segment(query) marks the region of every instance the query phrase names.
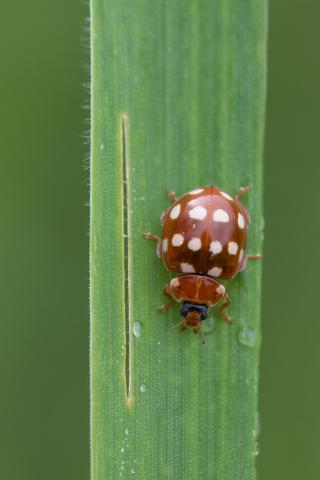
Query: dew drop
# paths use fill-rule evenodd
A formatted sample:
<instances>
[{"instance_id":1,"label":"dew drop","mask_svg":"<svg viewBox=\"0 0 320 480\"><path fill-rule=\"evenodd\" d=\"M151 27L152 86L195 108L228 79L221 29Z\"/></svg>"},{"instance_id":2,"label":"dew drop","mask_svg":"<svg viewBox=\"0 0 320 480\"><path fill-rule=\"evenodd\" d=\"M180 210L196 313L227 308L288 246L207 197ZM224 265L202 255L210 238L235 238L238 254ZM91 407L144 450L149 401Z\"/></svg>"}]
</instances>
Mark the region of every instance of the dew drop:
<instances>
[{"instance_id":1,"label":"dew drop","mask_svg":"<svg viewBox=\"0 0 320 480\"><path fill-rule=\"evenodd\" d=\"M262 242L264 240L264 236L265 222L265 218L263 217L261 218L260 231L260 236Z\"/></svg>"},{"instance_id":2,"label":"dew drop","mask_svg":"<svg viewBox=\"0 0 320 480\"><path fill-rule=\"evenodd\" d=\"M142 332L142 324L139 322L134 322L132 330L135 337L139 338L141 336Z\"/></svg>"},{"instance_id":3,"label":"dew drop","mask_svg":"<svg viewBox=\"0 0 320 480\"><path fill-rule=\"evenodd\" d=\"M202 333L205 334L210 334L214 329L215 325L215 321L213 317L209 317L203 322L202 327Z\"/></svg>"},{"instance_id":4,"label":"dew drop","mask_svg":"<svg viewBox=\"0 0 320 480\"><path fill-rule=\"evenodd\" d=\"M259 413L260 412L257 412L255 418L255 436L258 436L260 434L261 430L261 419Z\"/></svg>"},{"instance_id":5,"label":"dew drop","mask_svg":"<svg viewBox=\"0 0 320 480\"><path fill-rule=\"evenodd\" d=\"M258 456L260 451L259 449L259 445L257 441L254 442L254 447L253 456Z\"/></svg>"},{"instance_id":6,"label":"dew drop","mask_svg":"<svg viewBox=\"0 0 320 480\"><path fill-rule=\"evenodd\" d=\"M244 346L249 347L255 347L257 344L258 338L256 330L252 330L244 326L242 326L238 332L237 338L239 343Z\"/></svg>"},{"instance_id":7,"label":"dew drop","mask_svg":"<svg viewBox=\"0 0 320 480\"><path fill-rule=\"evenodd\" d=\"M146 391L146 387L143 383L140 387L140 391L143 393Z\"/></svg>"},{"instance_id":8,"label":"dew drop","mask_svg":"<svg viewBox=\"0 0 320 480\"><path fill-rule=\"evenodd\" d=\"M254 428L252 432L253 438L254 438L254 442L253 455L256 456L259 454L259 450L258 437L260 433L261 429L261 423L259 413L257 412L255 417Z\"/></svg>"}]
</instances>

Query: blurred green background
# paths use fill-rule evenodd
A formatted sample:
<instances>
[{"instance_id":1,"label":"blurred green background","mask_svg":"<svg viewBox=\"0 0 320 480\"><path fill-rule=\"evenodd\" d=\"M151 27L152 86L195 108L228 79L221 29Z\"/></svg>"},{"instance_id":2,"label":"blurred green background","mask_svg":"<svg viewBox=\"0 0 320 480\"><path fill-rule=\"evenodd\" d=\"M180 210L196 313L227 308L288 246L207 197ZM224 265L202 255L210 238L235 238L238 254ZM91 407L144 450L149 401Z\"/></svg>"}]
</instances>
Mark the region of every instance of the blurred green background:
<instances>
[{"instance_id":1,"label":"blurred green background","mask_svg":"<svg viewBox=\"0 0 320 480\"><path fill-rule=\"evenodd\" d=\"M76 0L32 1L2 5L1 38L1 188L1 283L2 311L0 351L1 396L1 446L0 478L8 480L40 480L89 479L88 313L88 208L88 173L85 169L88 150L82 137L88 129L87 92L83 85L88 79L88 60L86 26L87 6ZM319 340L320 328L317 299L320 221L318 212L320 171L319 157L320 61L318 50L320 38L319 27L320 4L314 0L271 0L269 25L269 75L265 167L265 215L266 219L263 300L263 342L261 362L260 406L261 426L258 480L285 480L318 479L320 470L319 440L320 430Z\"/></svg>"}]
</instances>

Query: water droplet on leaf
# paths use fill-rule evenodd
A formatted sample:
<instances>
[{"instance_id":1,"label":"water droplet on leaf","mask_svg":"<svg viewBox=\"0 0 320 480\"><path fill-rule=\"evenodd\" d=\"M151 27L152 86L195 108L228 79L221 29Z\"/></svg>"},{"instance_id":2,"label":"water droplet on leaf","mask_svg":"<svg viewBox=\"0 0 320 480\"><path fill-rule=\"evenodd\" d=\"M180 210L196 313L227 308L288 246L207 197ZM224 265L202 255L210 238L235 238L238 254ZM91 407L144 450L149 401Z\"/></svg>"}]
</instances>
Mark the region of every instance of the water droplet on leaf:
<instances>
[{"instance_id":1,"label":"water droplet on leaf","mask_svg":"<svg viewBox=\"0 0 320 480\"><path fill-rule=\"evenodd\" d=\"M255 347L257 344L258 338L256 330L252 330L247 327L243 326L241 326L237 336L238 340L239 343L244 346L249 347Z\"/></svg>"},{"instance_id":2,"label":"water droplet on leaf","mask_svg":"<svg viewBox=\"0 0 320 480\"><path fill-rule=\"evenodd\" d=\"M202 333L206 335L211 333L213 331L216 324L216 323L213 317L210 317L203 321L202 327L201 329Z\"/></svg>"},{"instance_id":3,"label":"water droplet on leaf","mask_svg":"<svg viewBox=\"0 0 320 480\"><path fill-rule=\"evenodd\" d=\"M141 336L142 332L142 324L140 322L136 322L133 324L133 328L132 330L135 337L139 338Z\"/></svg>"}]
</instances>

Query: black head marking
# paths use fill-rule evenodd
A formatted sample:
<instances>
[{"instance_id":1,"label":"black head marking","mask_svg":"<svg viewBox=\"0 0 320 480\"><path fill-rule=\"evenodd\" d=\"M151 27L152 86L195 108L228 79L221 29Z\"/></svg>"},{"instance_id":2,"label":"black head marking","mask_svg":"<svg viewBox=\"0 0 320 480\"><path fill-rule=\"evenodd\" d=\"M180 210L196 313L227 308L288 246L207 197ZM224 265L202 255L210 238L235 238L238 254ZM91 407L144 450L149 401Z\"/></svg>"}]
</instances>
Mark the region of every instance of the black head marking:
<instances>
[{"instance_id":1,"label":"black head marking","mask_svg":"<svg viewBox=\"0 0 320 480\"><path fill-rule=\"evenodd\" d=\"M208 306L204 304L196 304L185 301L182 305L180 312L183 317L186 317L189 312L191 311L195 311L199 313L201 321L206 319L207 317L208 310Z\"/></svg>"}]
</instances>

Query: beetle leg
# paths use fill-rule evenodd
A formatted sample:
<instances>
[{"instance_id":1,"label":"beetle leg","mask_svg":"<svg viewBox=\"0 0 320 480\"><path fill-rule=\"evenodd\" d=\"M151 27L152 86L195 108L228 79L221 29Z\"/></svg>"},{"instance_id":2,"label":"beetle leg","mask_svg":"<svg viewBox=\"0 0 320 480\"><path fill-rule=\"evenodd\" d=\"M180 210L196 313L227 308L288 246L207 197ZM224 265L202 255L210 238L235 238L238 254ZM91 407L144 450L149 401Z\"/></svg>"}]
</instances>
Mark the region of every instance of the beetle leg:
<instances>
[{"instance_id":1,"label":"beetle leg","mask_svg":"<svg viewBox=\"0 0 320 480\"><path fill-rule=\"evenodd\" d=\"M163 292L163 294L169 298L170 300L169 302L163 305L159 308L159 312L163 312L166 311L174 305L176 301L172 296L170 288L170 284L168 284L164 287Z\"/></svg>"},{"instance_id":2,"label":"beetle leg","mask_svg":"<svg viewBox=\"0 0 320 480\"><path fill-rule=\"evenodd\" d=\"M170 333L173 333L174 330L180 327L181 331L186 330L187 327L185 325L184 320L183 320L179 322L178 323L173 325L170 329Z\"/></svg>"},{"instance_id":3,"label":"beetle leg","mask_svg":"<svg viewBox=\"0 0 320 480\"><path fill-rule=\"evenodd\" d=\"M242 196L249 191L251 187L249 186L245 186L247 187L240 187L239 191L236 194L234 198L238 201L239 201Z\"/></svg>"},{"instance_id":4,"label":"beetle leg","mask_svg":"<svg viewBox=\"0 0 320 480\"><path fill-rule=\"evenodd\" d=\"M239 271L241 272L242 271L246 268L248 260L258 260L263 258L263 255L259 253L255 254L251 254L245 255L241 266Z\"/></svg>"},{"instance_id":5,"label":"beetle leg","mask_svg":"<svg viewBox=\"0 0 320 480\"><path fill-rule=\"evenodd\" d=\"M172 299L171 301L163 305L158 309L160 313L162 313L166 311L173 306L175 302Z\"/></svg>"},{"instance_id":6,"label":"beetle leg","mask_svg":"<svg viewBox=\"0 0 320 480\"><path fill-rule=\"evenodd\" d=\"M246 255L247 260L253 260L262 259L263 257L263 255L259 253L255 254L252 254Z\"/></svg>"},{"instance_id":7,"label":"beetle leg","mask_svg":"<svg viewBox=\"0 0 320 480\"><path fill-rule=\"evenodd\" d=\"M223 319L226 323L232 323L232 318L223 311L230 306L231 302L230 298L227 293L224 298L225 299L225 303L221 306L219 312Z\"/></svg>"},{"instance_id":8,"label":"beetle leg","mask_svg":"<svg viewBox=\"0 0 320 480\"><path fill-rule=\"evenodd\" d=\"M162 240L161 239L160 237L149 232L144 233L144 235L146 239L158 241L158 242Z\"/></svg>"},{"instance_id":9,"label":"beetle leg","mask_svg":"<svg viewBox=\"0 0 320 480\"><path fill-rule=\"evenodd\" d=\"M178 199L178 198L175 193L174 191L167 191L167 194L169 198L172 202L173 203L177 201Z\"/></svg>"},{"instance_id":10,"label":"beetle leg","mask_svg":"<svg viewBox=\"0 0 320 480\"><path fill-rule=\"evenodd\" d=\"M157 245L156 250L158 257L162 258L161 257L162 251L161 247L162 245L162 240L160 237L149 232L143 234L146 239L157 241Z\"/></svg>"},{"instance_id":11,"label":"beetle leg","mask_svg":"<svg viewBox=\"0 0 320 480\"><path fill-rule=\"evenodd\" d=\"M174 203L178 200L178 198L175 193L174 191L167 191L167 194L170 200ZM166 215L170 209L172 207L170 207L163 211L160 217L161 224L163 225L164 221L164 219Z\"/></svg>"}]
</instances>

